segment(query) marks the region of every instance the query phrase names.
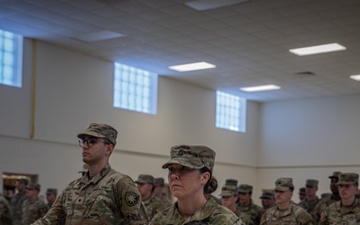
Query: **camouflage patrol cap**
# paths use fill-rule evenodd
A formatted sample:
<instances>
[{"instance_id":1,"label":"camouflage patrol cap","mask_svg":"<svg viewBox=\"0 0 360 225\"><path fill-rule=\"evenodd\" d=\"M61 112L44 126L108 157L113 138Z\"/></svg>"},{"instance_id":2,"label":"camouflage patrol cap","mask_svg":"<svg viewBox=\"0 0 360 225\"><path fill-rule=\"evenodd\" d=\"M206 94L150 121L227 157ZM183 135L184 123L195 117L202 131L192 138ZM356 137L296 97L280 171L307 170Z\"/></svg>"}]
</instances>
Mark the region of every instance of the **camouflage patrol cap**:
<instances>
[{"instance_id":1,"label":"camouflage patrol cap","mask_svg":"<svg viewBox=\"0 0 360 225\"><path fill-rule=\"evenodd\" d=\"M339 177L339 181L336 183L339 185L343 185L356 184L356 185L358 184L358 180L359 176L357 173L341 173Z\"/></svg>"},{"instance_id":2,"label":"camouflage patrol cap","mask_svg":"<svg viewBox=\"0 0 360 225\"><path fill-rule=\"evenodd\" d=\"M239 182L235 179L226 179L225 182L225 186L233 186L237 187L238 183Z\"/></svg>"},{"instance_id":3,"label":"camouflage patrol cap","mask_svg":"<svg viewBox=\"0 0 360 225\"><path fill-rule=\"evenodd\" d=\"M237 195L238 194L237 191L237 187L232 185L228 186L227 187L226 185L222 187L220 195L221 196L225 197Z\"/></svg>"},{"instance_id":4,"label":"camouflage patrol cap","mask_svg":"<svg viewBox=\"0 0 360 225\"><path fill-rule=\"evenodd\" d=\"M306 188L305 187L301 187L299 190L299 195L305 195L306 193Z\"/></svg>"},{"instance_id":5,"label":"camouflage patrol cap","mask_svg":"<svg viewBox=\"0 0 360 225\"><path fill-rule=\"evenodd\" d=\"M332 175L328 177L331 178L329 179L335 178L339 179L339 177L341 173L340 171L334 171Z\"/></svg>"},{"instance_id":6,"label":"camouflage patrol cap","mask_svg":"<svg viewBox=\"0 0 360 225\"><path fill-rule=\"evenodd\" d=\"M55 194L56 195L57 193L57 189L55 188L48 188L46 192L47 196L49 194Z\"/></svg>"},{"instance_id":7,"label":"camouflage patrol cap","mask_svg":"<svg viewBox=\"0 0 360 225\"><path fill-rule=\"evenodd\" d=\"M137 177L139 178L134 182L137 183L144 184L148 183L154 185L154 177L151 175L145 174L141 174Z\"/></svg>"},{"instance_id":8,"label":"camouflage patrol cap","mask_svg":"<svg viewBox=\"0 0 360 225\"><path fill-rule=\"evenodd\" d=\"M287 191L293 189L294 187L292 178L278 178L275 183L275 191Z\"/></svg>"},{"instance_id":9,"label":"camouflage patrol cap","mask_svg":"<svg viewBox=\"0 0 360 225\"><path fill-rule=\"evenodd\" d=\"M89 136L101 138L105 138L109 140L113 145L116 145L117 131L116 129L110 126L105 124L95 123L91 123L87 129L86 130L86 131L77 135L78 138L84 138L85 136Z\"/></svg>"},{"instance_id":10,"label":"camouflage patrol cap","mask_svg":"<svg viewBox=\"0 0 360 225\"><path fill-rule=\"evenodd\" d=\"M200 169L204 167L208 168L211 172L213 170L215 158L216 153L213 150L206 146L190 145L179 145L171 147L170 154L171 159L161 167L164 169L168 168L171 164L179 164L186 167L194 169Z\"/></svg>"},{"instance_id":11,"label":"camouflage patrol cap","mask_svg":"<svg viewBox=\"0 0 360 225\"><path fill-rule=\"evenodd\" d=\"M26 189L30 190L34 190L35 189L39 191L40 191L40 186L41 188L40 184L31 183L27 185L26 188Z\"/></svg>"},{"instance_id":12,"label":"camouflage patrol cap","mask_svg":"<svg viewBox=\"0 0 360 225\"><path fill-rule=\"evenodd\" d=\"M164 187L165 184L164 179L165 178L160 177L158 178L154 178L154 186L159 187Z\"/></svg>"},{"instance_id":13,"label":"camouflage patrol cap","mask_svg":"<svg viewBox=\"0 0 360 225\"><path fill-rule=\"evenodd\" d=\"M318 180L312 179L307 179L306 182L305 186L308 187L318 187Z\"/></svg>"},{"instance_id":14,"label":"camouflage patrol cap","mask_svg":"<svg viewBox=\"0 0 360 225\"><path fill-rule=\"evenodd\" d=\"M251 194L253 190L253 186L246 184L241 184L238 188L238 193L250 193L251 191Z\"/></svg>"},{"instance_id":15,"label":"camouflage patrol cap","mask_svg":"<svg viewBox=\"0 0 360 225\"><path fill-rule=\"evenodd\" d=\"M274 190L270 189L263 189L262 192L262 196L261 194L260 199L273 199L274 197Z\"/></svg>"},{"instance_id":16,"label":"camouflage patrol cap","mask_svg":"<svg viewBox=\"0 0 360 225\"><path fill-rule=\"evenodd\" d=\"M17 179L17 181L22 183L26 185L28 185L29 181L28 179L24 178L19 178L21 179Z\"/></svg>"}]
</instances>

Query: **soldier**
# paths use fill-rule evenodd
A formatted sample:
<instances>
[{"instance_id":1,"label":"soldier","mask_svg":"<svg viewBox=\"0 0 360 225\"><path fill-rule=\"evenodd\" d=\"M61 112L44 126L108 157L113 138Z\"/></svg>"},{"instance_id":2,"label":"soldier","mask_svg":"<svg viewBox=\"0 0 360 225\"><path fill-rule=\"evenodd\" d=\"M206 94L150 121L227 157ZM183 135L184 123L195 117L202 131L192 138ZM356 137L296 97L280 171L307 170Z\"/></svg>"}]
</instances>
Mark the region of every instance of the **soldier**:
<instances>
[{"instance_id":1,"label":"soldier","mask_svg":"<svg viewBox=\"0 0 360 225\"><path fill-rule=\"evenodd\" d=\"M197 224L230 225L238 225L243 223L235 214L225 207L216 203L213 199L207 200L204 195L204 190L206 190L211 180L215 158L215 152L211 149L205 146L183 145L180 145L171 147L170 154L170 160L161 167L168 170L168 180L172 194L177 198L177 202L159 213L150 221L150 225L182 224L183 225Z\"/></svg>"},{"instance_id":2,"label":"soldier","mask_svg":"<svg viewBox=\"0 0 360 225\"><path fill-rule=\"evenodd\" d=\"M164 178L160 177L154 179L154 195L159 198L160 198L165 208L169 206L173 204L172 203L169 198L168 198L164 192L165 182L164 183Z\"/></svg>"},{"instance_id":3,"label":"soldier","mask_svg":"<svg viewBox=\"0 0 360 225\"><path fill-rule=\"evenodd\" d=\"M141 220L139 210L141 203L141 198L135 184L132 179L128 176L113 170L109 164L109 158L113 151L116 144L117 131L112 127L106 124L92 123L85 132L78 134L79 144L82 149L82 154L83 162L89 166L88 170L83 177L75 180L68 185L57 198L52 207L43 218L36 221L33 225L41 225L64 224L70 225L91 224L112 224L116 225L123 224L144 224L145 222Z\"/></svg>"},{"instance_id":4,"label":"soldier","mask_svg":"<svg viewBox=\"0 0 360 225\"><path fill-rule=\"evenodd\" d=\"M257 225L260 223L260 219L262 214L264 210L263 208L253 203L252 199L251 199L253 187L247 184L243 184L238 187L239 200L238 207L241 211L246 213L250 215L253 222L253 224Z\"/></svg>"},{"instance_id":5,"label":"soldier","mask_svg":"<svg viewBox=\"0 0 360 225\"><path fill-rule=\"evenodd\" d=\"M0 225L12 225L11 208L9 203L6 199L1 193L0 196Z\"/></svg>"},{"instance_id":6,"label":"soldier","mask_svg":"<svg viewBox=\"0 0 360 225\"><path fill-rule=\"evenodd\" d=\"M342 173L338 171L335 171L330 177L329 175L330 181L330 189L332 193L331 193L329 197L326 197L321 200L320 201L316 206L315 209L316 215L315 222L319 222L321 213L331 204L335 202L340 200L339 192L338 188L337 183L339 180L339 175Z\"/></svg>"},{"instance_id":7,"label":"soldier","mask_svg":"<svg viewBox=\"0 0 360 225\"><path fill-rule=\"evenodd\" d=\"M265 211L261 218L261 225L279 225L284 224L311 225L315 224L310 214L307 213L306 210L291 201L293 193L294 187L292 182L292 178L278 178L275 183L275 196L276 204L272 207Z\"/></svg>"},{"instance_id":8,"label":"soldier","mask_svg":"<svg viewBox=\"0 0 360 225\"><path fill-rule=\"evenodd\" d=\"M252 219L251 219L250 215L247 214L239 210L237 206L238 194L237 190L237 186L231 185L227 186L227 184L225 184L222 188L220 196L221 196L221 204L228 208L229 209L233 212L247 225L253 225Z\"/></svg>"},{"instance_id":9,"label":"soldier","mask_svg":"<svg viewBox=\"0 0 360 225\"><path fill-rule=\"evenodd\" d=\"M342 224L352 225L359 224L360 218L360 200L356 199L356 194L358 190L358 181L359 175L356 173L344 173L340 174L338 183L337 183L341 200L336 202L332 204L321 213L321 217L319 225Z\"/></svg>"},{"instance_id":10,"label":"soldier","mask_svg":"<svg viewBox=\"0 0 360 225\"><path fill-rule=\"evenodd\" d=\"M29 225L45 215L47 211L48 210L46 205L45 202L38 197L40 190L40 185L38 184L28 184L26 188L26 193L27 199L24 201L23 206L22 224L25 225Z\"/></svg>"},{"instance_id":11,"label":"soldier","mask_svg":"<svg viewBox=\"0 0 360 225\"><path fill-rule=\"evenodd\" d=\"M262 195L260 197L262 205L264 210L266 210L274 205L275 203L274 190L270 189L263 189L262 191Z\"/></svg>"},{"instance_id":12,"label":"soldier","mask_svg":"<svg viewBox=\"0 0 360 225\"><path fill-rule=\"evenodd\" d=\"M47 207L49 211L50 207L51 208L56 199L57 195L57 189L53 188L48 188L46 192Z\"/></svg>"},{"instance_id":13,"label":"soldier","mask_svg":"<svg viewBox=\"0 0 360 225\"><path fill-rule=\"evenodd\" d=\"M301 187L299 190L299 201L300 199L299 205L303 200L304 202L304 200L306 196L306 188L305 187Z\"/></svg>"},{"instance_id":14,"label":"soldier","mask_svg":"<svg viewBox=\"0 0 360 225\"><path fill-rule=\"evenodd\" d=\"M165 208L164 205L158 197L154 196L153 192L154 188L154 179L153 175L141 174L135 182L139 191L141 195L142 201L145 207L146 213L147 218L148 222L152 219L152 217L163 209Z\"/></svg>"},{"instance_id":15,"label":"soldier","mask_svg":"<svg viewBox=\"0 0 360 225\"><path fill-rule=\"evenodd\" d=\"M26 199L26 187L28 184L28 180L24 178L20 178L22 179L18 179L16 185L17 193L12 197L10 202L12 211L13 224L16 225L22 225L22 205L23 203Z\"/></svg>"},{"instance_id":16,"label":"soldier","mask_svg":"<svg viewBox=\"0 0 360 225\"><path fill-rule=\"evenodd\" d=\"M227 186L234 186L237 190L238 181L235 179L226 179L225 182L225 186L229 187Z\"/></svg>"},{"instance_id":17,"label":"soldier","mask_svg":"<svg viewBox=\"0 0 360 225\"><path fill-rule=\"evenodd\" d=\"M299 204L302 208L306 209L308 213L312 216L315 222L317 221L316 217L317 219L315 208L317 204L318 204L320 200L317 196L316 193L318 189L318 180L312 179L307 179L306 182L306 196L304 200L300 203Z\"/></svg>"}]
</instances>

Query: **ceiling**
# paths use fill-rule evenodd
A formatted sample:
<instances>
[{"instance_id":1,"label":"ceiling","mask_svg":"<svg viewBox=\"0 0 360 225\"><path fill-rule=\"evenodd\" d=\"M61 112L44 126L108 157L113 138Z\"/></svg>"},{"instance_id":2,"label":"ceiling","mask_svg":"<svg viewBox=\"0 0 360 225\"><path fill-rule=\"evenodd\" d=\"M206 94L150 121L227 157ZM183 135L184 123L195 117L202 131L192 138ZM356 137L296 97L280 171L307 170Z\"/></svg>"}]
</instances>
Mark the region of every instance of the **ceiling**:
<instances>
[{"instance_id":1,"label":"ceiling","mask_svg":"<svg viewBox=\"0 0 360 225\"><path fill-rule=\"evenodd\" d=\"M26 37L48 42L87 54L137 67L169 77L212 89L232 93L250 100L262 102L317 97L356 94L360 94L360 82L348 78L354 74L360 74L360 0L253 0L244 3L203 11L197 11L184 4L191 0L0 0L0 28L20 34ZM288 49L332 43L335 42L344 45L348 50L307 56L298 56L290 53ZM123 37L89 43L76 40L74 37L100 31L111 31L121 33ZM204 61L217 65L216 68L182 73L170 70L168 66ZM242 92L239 87L272 84L281 86L280 90L251 93Z\"/></svg>"}]
</instances>

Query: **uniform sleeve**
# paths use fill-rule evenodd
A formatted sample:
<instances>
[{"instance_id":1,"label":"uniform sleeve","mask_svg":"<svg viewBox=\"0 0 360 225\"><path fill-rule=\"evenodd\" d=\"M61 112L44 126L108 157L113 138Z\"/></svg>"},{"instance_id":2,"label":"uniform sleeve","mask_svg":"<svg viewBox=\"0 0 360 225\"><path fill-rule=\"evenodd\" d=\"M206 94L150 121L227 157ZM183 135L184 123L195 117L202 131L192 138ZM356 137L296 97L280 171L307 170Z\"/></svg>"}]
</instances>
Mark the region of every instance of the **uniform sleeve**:
<instances>
[{"instance_id":1,"label":"uniform sleeve","mask_svg":"<svg viewBox=\"0 0 360 225\"><path fill-rule=\"evenodd\" d=\"M141 202L142 202L140 194L135 184L131 178L127 176L119 180L116 186L117 192L120 197L119 202L121 213L124 217L125 224L133 225L134 224L138 225L139 224L146 224L146 221L143 220L140 211Z\"/></svg>"},{"instance_id":2,"label":"uniform sleeve","mask_svg":"<svg viewBox=\"0 0 360 225\"><path fill-rule=\"evenodd\" d=\"M267 223L266 219L267 215L267 211L265 211L262 215L260 221L260 225L266 225Z\"/></svg>"},{"instance_id":3,"label":"uniform sleeve","mask_svg":"<svg viewBox=\"0 0 360 225\"><path fill-rule=\"evenodd\" d=\"M63 206L63 202L65 202L65 194L63 191L58 197L51 208L45 215L45 216L32 223L32 225L64 225L65 223L66 216L66 212Z\"/></svg>"}]
</instances>

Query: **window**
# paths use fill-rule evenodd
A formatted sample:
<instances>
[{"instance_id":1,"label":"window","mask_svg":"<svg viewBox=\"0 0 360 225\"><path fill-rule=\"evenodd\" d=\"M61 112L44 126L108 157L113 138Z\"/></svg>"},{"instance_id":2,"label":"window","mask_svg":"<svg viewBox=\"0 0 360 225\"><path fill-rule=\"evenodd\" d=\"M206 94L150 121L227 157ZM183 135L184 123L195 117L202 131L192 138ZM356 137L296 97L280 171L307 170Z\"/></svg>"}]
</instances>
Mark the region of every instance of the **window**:
<instances>
[{"instance_id":1,"label":"window","mask_svg":"<svg viewBox=\"0 0 360 225\"><path fill-rule=\"evenodd\" d=\"M115 63L114 88L114 107L126 109L150 114L156 114L157 104L157 83L158 75L153 73L118 63Z\"/></svg>"},{"instance_id":2,"label":"window","mask_svg":"<svg viewBox=\"0 0 360 225\"><path fill-rule=\"evenodd\" d=\"M237 96L231 95L223 92L217 91L216 106L216 127L230 130L240 132L245 132L246 104L246 100Z\"/></svg>"},{"instance_id":3,"label":"window","mask_svg":"<svg viewBox=\"0 0 360 225\"><path fill-rule=\"evenodd\" d=\"M0 84L17 87L21 87L22 85L22 40L23 42L22 36L14 34L10 32L0 30Z\"/></svg>"}]
</instances>

